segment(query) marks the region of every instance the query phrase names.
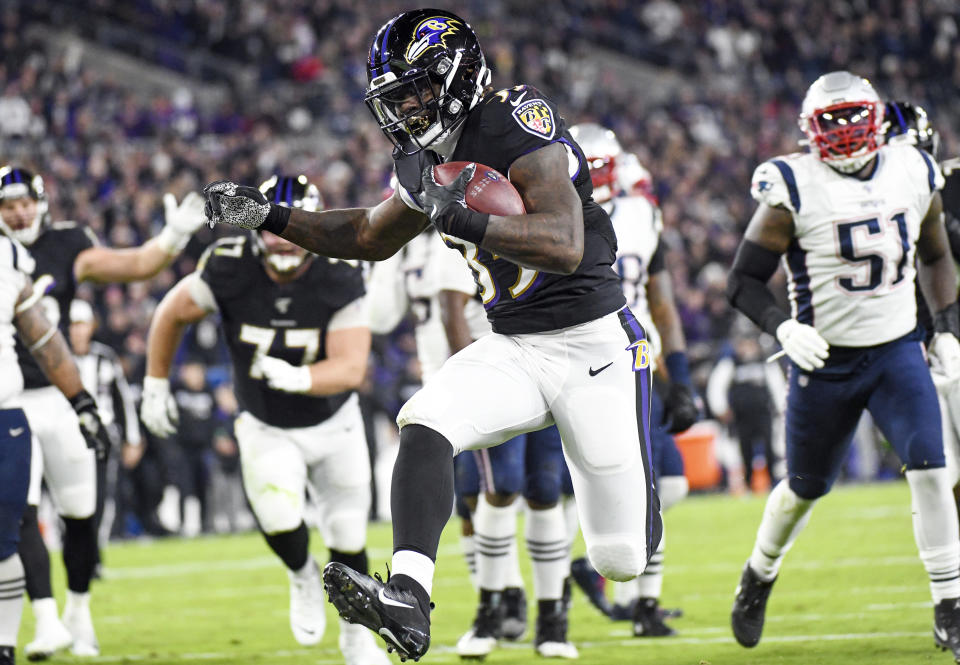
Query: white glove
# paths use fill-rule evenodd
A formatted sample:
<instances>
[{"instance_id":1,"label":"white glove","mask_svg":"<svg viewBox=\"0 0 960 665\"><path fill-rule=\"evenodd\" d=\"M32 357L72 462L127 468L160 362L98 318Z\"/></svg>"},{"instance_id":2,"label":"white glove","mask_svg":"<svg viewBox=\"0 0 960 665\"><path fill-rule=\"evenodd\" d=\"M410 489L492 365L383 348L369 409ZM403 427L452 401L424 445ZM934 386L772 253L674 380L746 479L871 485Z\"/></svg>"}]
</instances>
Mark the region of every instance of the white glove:
<instances>
[{"instance_id":1,"label":"white glove","mask_svg":"<svg viewBox=\"0 0 960 665\"><path fill-rule=\"evenodd\" d=\"M940 332L934 334L928 349L931 367L934 372L943 376L947 382L955 382L960 380L960 342L954 334L947 332Z\"/></svg>"},{"instance_id":2,"label":"white glove","mask_svg":"<svg viewBox=\"0 0 960 665\"><path fill-rule=\"evenodd\" d=\"M144 378L140 415L142 422L149 431L159 437L168 437L176 432L176 425L179 419L176 403L170 393L168 379L148 376Z\"/></svg>"},{"instance_id":3,"label":"white glove","mask_svg":"<svg viewBox=\"0 0 960 665\"><path fill-rule=\"evenodd\" d=\"M177 204L175 196L169 192L164 194L163 198L165 225L158 237L158 241L163 249L169 254L177 254L185 247L191 237L206 221L204 213L204 198L196 192L191 192L186 195L181 203Z\"/></svg>"},{"instance_id":4,"label":"white glove","mask_svg":"<svg viewBox=\"0 0 960 665\"><path fill-rule=\"evenodd\" d=\"M776 336L787 356L804 371L811 371L824 366L824 362L829 353L829 345L817 331L814 327L800 322L794 319L787 319L776 328Z\"/></svg>"},{"instance_id":5,"label":"white glove","mask_svg":"<svg viewBox=\"0 0 960 665\"><path fill-rule=\"evenodd\" d=\"M259 360L259 366L264 375L270 388L276 390L293 393L307 393L312 386L312 379L309 365L295 366L282 359L268 356L261 356Z\"/></svg>"}]
</instances>

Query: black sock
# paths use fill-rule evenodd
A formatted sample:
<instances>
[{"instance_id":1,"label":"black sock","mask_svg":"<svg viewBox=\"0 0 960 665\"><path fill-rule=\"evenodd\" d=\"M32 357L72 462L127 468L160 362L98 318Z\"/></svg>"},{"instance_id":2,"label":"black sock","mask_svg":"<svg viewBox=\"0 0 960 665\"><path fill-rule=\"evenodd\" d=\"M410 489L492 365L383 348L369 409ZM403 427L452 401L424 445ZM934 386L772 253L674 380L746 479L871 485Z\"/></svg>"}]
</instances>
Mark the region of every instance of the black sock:
<instances>
[{"instance_id":1,"label":"black sock","mask_svg":"<svg viewBox=\"0 0 960 665\"><path fill-rule=\"evenodd\" d=\"M66 571L68 588L75 593L85 593L89 591L90 582L93 576L97 558L97 535L95 518L91 517L79 519L63 517L65 528L63 540L63 550L62 554Z\"/></svg>"},{"instance_id":2,"label":"black sock","mask_svg":"<svg viewBox=\"0 0 960 665\"><path fill-rule=\"evenodd\" d=\"M408 425L401 430L399 452L393 471L391 491L391 501L394 551L411 550L425 555L435 562L441 533L451 514L454 499L453 482L454 478L452 448L448 440L436 431L420 425Z\"/></svg>"},{"instance_id":3,"label":"black sock","mask_svg":"<svg viewBox=\"0 0 960 665\"><path fill-rule=\"evenodd\" d=\"M330 548L330 562L339 562L351 568L356 571L364 574L368 574L368 558L365 549L357 553L348 553Z\"/></svg>"},{"instance_id":4,"label":"black sock","mask_svg":"<svg viewBox=\"0 0 960 665\"><path fill-rule=\"evenodd\" d=\"M309 554L309 533L305 523L301 522L297 528L291 531L269 534L264 534L268 544L286 566L290 570L295 572L300 570L306 565Z\"/></svg>"},{"instance_id":5,"label":"black sock","mask_svg":"<svg viewBox=\"0 0 960 665\"><path fill-rule=\"evenodd\" d=\"M39 529L37 514L37 507L28 505L21 520L20 539L18 550L24 567L26 580L26 587L30 600L36 600L52 597L52 592L49 554Z\"/></svg>"}]
</instances>

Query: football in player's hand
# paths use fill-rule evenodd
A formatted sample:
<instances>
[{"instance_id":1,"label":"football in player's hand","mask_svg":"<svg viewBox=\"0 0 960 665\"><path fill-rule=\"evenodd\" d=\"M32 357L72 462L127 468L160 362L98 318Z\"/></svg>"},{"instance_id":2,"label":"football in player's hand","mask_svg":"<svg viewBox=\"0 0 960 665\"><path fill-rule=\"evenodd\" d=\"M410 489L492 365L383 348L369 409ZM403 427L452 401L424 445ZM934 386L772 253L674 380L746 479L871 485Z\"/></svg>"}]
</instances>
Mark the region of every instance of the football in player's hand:
<instances>
[{"instance_id":1,"label":"football in player's hand","mask_svg":"<svg viewBox=\"0 0 960 665\"><path fill-rule=\"evenodd\" d=\"M523 202L519 193L505 176L490 167L476 163L476 170L466 189L465 200L469 208L475 211L500 216L516 215L525 213ZM445 186L452 182L470 162L458 161L440 164L434 167L434 178L438 184Z\"/></svg>"}]
</instances>

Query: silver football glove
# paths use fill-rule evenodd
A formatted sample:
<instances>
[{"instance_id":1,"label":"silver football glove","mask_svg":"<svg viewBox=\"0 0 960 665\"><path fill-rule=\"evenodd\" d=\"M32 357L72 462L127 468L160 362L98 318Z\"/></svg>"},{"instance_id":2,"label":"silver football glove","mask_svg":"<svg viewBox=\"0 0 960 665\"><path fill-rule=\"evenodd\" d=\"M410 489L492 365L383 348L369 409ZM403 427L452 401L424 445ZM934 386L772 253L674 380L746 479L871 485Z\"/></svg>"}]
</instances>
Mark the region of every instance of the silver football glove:
<instances>
[{"instance_id":1,"label":"silver football glove","mask_svg":"<svg viewBox=\"0 0 960 665\"><path fill-rule=\"evenodd\" d=\"M215 223L223 223L247 229L257 229L265 222L270 212L271 207L265 196L256 187L244 186L228 181L217 181L206 186L203 191L206 201L204 212L208 220Z\"/></svg>"}]
</instances>

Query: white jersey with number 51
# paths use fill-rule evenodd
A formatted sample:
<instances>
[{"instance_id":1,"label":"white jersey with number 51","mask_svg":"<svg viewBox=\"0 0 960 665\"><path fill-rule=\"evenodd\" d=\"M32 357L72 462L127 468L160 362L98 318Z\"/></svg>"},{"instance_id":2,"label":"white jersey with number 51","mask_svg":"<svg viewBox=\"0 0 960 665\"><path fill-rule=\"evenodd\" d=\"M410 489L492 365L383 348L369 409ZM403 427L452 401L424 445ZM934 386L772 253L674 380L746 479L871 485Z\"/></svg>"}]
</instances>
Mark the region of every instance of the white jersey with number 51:
<instances>
[{"instance_id":1,"label":"white jersey with number 51","mask_svg":"<svg viewBox=\"0 0 960 665\"><path fill-rule=\"evenodd\" d=\"M792 317L813 326L831 345L861 347L884 343L907 334L916 327L915 276L914 257L921 224L935 191L943 188L943 176L929 155L910 145L894 144L881 147L877 154L878 163L872 177L864 181L837 172L808 153L796 153L768 160L755 169L750 192L758 202L787 209L794 218L794 238L783 260L787 274Z\"/></svg>"}]
</instances>

